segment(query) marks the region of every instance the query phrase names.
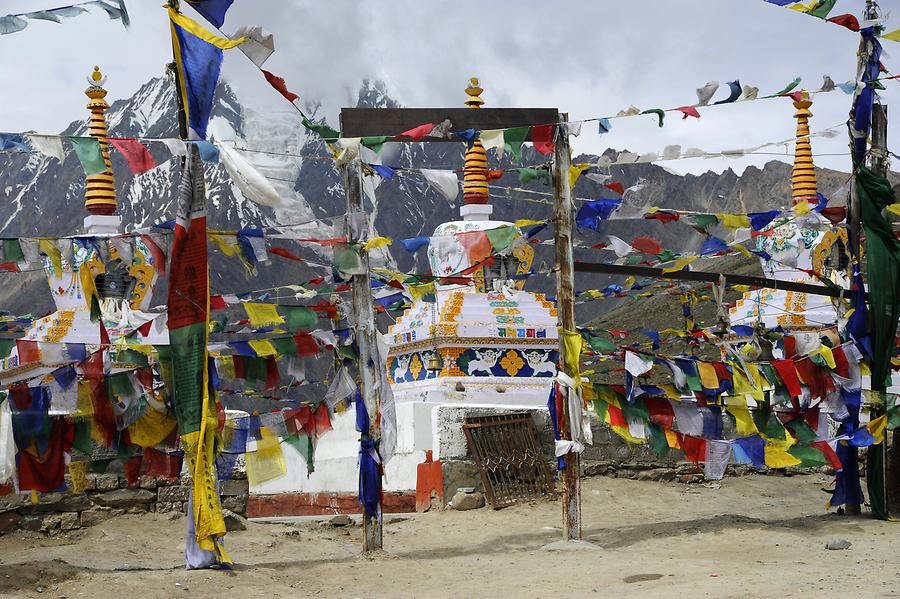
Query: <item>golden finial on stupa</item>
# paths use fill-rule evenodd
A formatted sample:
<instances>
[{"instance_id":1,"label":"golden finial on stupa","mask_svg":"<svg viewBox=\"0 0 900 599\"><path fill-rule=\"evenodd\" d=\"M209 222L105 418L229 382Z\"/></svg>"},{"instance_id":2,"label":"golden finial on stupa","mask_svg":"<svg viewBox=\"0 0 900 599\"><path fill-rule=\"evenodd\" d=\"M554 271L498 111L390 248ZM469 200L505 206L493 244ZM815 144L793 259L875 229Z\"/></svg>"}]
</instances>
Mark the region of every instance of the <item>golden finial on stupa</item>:
<instances>
[{"instance_id":1,"label":"golden finial on stupa","mask_svg":"<svg viewBox=\"0 0 900 599\"><path fill-rule=\"evenodd\" d=\"M101 151L106 167L104 172L88 176L86 184L85 199L85 207L90 214L99 215L110 215L115 213L117 206L115 184L110 162L107 138L108 134L105 113L109 106L105 99L107 92L103 87L107 79L96 65L88 80L89 86L85 93L90 99L86 106L91 113L89 128L89 135L99 140Z\"/></svg>"},{"instance_id":2,"label":"golden finial on stupa","mask_svg":"<svg viewBox=\"0 0 900 599\"><path fill-rule=\"evenodd\" d=\"M465 90L468 96L468 97L465 103L469 108L479 108L484 104L484 100L479 96L484 90L479 85L479 79L475 77L469 78L469 85Z\"/></svg>"},{"instance_id":3,"label":"golden finial on stupa","mask_svg":"<svg viewBox=\"0 0 900 599\"><path fill-rule=\"evenodd\" d=\"M489 197L487 160L485 148L480 140L476 139L472 145L467 150L465 154L464 185L464 203L469 204L487 204ZM469 86L465 89L467 96L465 103L469 108L478 109L484 104L484 100L479 95L484 91L479 85L479 79L472 76L469 80Z\"/></svg>"},{"instance_id":4,"label":"golden finial on stupa","mask_svg":"<svg viewBox=\"0 0 900 599\"><path fill-rule=\"evenodd\" d=\"M792 198L795 205L802 201L817 203L817 189L815 169L813 161L808 120L812 115L810 108L812 104L809 93L804 91L799 99L792 102L796 110L794 116L797 120L794 163L792 173Z\"/></svg>"}]
</instances>

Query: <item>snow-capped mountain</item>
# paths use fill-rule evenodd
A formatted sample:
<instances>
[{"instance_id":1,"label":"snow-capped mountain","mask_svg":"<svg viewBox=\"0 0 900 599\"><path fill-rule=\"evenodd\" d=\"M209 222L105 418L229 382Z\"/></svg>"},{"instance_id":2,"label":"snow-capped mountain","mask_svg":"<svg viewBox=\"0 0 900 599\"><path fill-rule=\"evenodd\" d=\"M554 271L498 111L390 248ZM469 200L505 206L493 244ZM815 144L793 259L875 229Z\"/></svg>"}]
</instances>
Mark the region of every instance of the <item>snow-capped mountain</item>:
<instances>
[{"instance_id":1,"label":"snow-capped mountain","mask_svg":"<svg viewBox=\"0 0 900 599\"><path fill-rule=\"evenodd\" d=\"M303 227L313 237L332 237L331 218L346 212L341 175L322 140L304 130L296 111L258 113L243 105L227 83L220 83L209 131L211 139L232 145L276 186L286 207L274 211L245 199L221 165L205 165L211 229L233 229L322 221ZM609 168L607 173L632 191L626 195L624 209L639 215L648 206L717 212L746 212L786 206L789 202L790 165L772 161L761 169L750 167L740 177L731 171L681 176L652 163ZM82 229L85 176L76 155L69 149L63 163L36 153L4 153L0 165L0 236L70 235ZM365 201L376 234L398 239L429 234L442 222L457 219L462 193L452 204L414 174L380 182L374 203ZM135 177L117 152L111 152L121 217L125 231L172 219L179 169L177 160L163 143L148 142L159 167ZM176 104L172 79L162 77L149 80L130 98L113 101L107 115L110 135L118 137L169 138L177 137ZM227 259L211 249L214 290L221 292L241 292L296 282L326 273L276 258L271 266L261 268L256 278L248 278L236 259ZM387 143L379 156L380 162L398 167L459 169L463 164L464 144L409 144ZM534 181L525 186L534 193L492 191L495 220L550 219L549 186ZM624 221L609 224L609 231L627 238L636 233L653 236L672 249L685 251L697 248L703 239L682 225L663 225L655 221ZM20 288L13 294L0 286L0 309L46 311L50 306ZM413 257L396 244L381 259L408 273L428 270L424 250ZM383 83L364 81L356 105L360 107L397 107ZM597 183L582 176L573 193L578 198L615 197ZM819 171L820 190L835 191L847 177L833 171ZM85 135L87 130L88 111L71 110L76 119L62 134ZM524 147L522 165L540 165L547 159L528 146ZM553 262L552 248L539 245L535 265ZM515 173L509 173L493 183L499 187L521 187ZM536 277L530 287L550 291L553 276ZM581 231L581 242L588 247L603 237L594 231ZM492 152L489 158L494 169L515 166L508 156L498 161ZM595 287L604 281L595 277L579 279L578 289ZM327 251L307 249L303 255L327 263ZM603 257L592 250L579 250L580 259L597 260ZM596 162L596 156L576 156L573 162ZM18 274L19 282L41 278Z\"/></svg>"}]
</instances>

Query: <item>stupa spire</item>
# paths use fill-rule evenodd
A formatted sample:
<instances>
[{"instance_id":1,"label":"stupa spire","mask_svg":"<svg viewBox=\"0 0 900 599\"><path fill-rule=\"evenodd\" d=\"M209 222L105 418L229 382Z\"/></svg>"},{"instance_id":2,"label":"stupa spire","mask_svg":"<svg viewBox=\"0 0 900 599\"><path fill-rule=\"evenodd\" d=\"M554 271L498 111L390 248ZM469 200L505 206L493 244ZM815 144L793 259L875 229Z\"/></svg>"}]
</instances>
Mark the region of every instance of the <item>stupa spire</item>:
<instances>
[{"instance_id":1,"label":"stupa spire","mask_svg":"<svg viewBox=\"0 0 900 599\"><path fill-rule=\"evenodd\" d=\"M90 99L86 106L91 113L89 129L89 135L99 140L101 151L106 167L104 172L88 176L86 185L85 198L85 206L90 215L112 215L116 212L117 204L114 178L111 167L107 138L108 134L105 113L109 106L105 99L107 92L103 87L106 79L96 65L93 72L89 78L90 87L84 92Z\"/></svg>"},{"instance_id":2,"label":"stupa spire","mask_svg":"<svg viewBox=\"0 0 900 599\"><path fill-rule=\"evenodd\" d=\"M802 92L801 98L792 102L796 110L794 116L797 120L794 163L792 174L792 198L795 205L803 201L817 203L817 189L815 169L813 161L808 120L812 115L810 109L812 102L807 92Z\"/></svg>"},{"instance_id":3,"label":"stupa spire","mask_svg":"<svg viewBox=\"0 0 900 599\"><path fill-rule=\"evenodd\" d=\"M465 154L464 185L464 205L461 209L461 214L465 220L481 220L490 216L493 208L489 205L488 172L486 151L481 141L476 139L472 145L467 150ZM478 109L484 104L484 100L480 97L483 90L479 85L479 79L474 77L469 79L469 84L465 90L467 97L465 104L471 109Z\"/></svg>"}]
</instances>

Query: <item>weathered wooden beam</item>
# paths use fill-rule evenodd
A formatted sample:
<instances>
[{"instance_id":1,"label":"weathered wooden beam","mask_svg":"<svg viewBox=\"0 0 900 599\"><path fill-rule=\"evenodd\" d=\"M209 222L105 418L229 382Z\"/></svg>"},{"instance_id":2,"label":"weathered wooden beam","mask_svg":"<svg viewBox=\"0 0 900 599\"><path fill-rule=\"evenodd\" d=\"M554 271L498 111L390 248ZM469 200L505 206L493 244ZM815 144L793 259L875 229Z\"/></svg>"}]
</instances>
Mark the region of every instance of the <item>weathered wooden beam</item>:
<instances>
[{"instance_id":1,"label":"weathered wooden beam","mask_svg":"<svg viewBox=\"0 0 900 599\"><path fill-rule=\"evenodd\" d=\"M558 119L558 110L554 108L482 108L475 110L467 108L343 108L340 115L341 135L348 138L385 135L394 136L426 123L440 123L447 119L451 121L453 131L462 131L467 129L488 130L556 123ZM426 137L420 141L434 142L461 141L459 138L445 139Z\"/></svg>"},{"instance_id":2,"label":"weathered wooden beam","mask_svg":"<svg viewBox=\"0 0 900 599\"><path fill-rule=\"evenodd\" d=\"M661 268L575 261L575 271L605 274L629 275L674 280L707 282L718 283L721 275L725 277L726 284L733 285L746 285L754 287L791 291L823 296L840 297L841 291L824 286L772 279L763 277L696 271L683 270L667 273ZM848 298L852 297L858 292L849 290L844 290L843 295Z\"/></svg>"}]
</instances>

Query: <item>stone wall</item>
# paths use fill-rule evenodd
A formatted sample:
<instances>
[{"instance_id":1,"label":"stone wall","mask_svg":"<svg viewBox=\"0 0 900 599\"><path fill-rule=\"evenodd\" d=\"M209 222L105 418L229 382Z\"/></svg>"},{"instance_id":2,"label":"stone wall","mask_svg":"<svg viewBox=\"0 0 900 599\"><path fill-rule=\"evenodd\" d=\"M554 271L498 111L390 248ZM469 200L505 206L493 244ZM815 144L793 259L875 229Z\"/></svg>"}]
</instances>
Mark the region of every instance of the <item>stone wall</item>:
<instances>
[{"instance_id":1,"label":"stone wall","mask_svg":"<svg viewBox=\"0 0 900 599\"><path fill-rule=\"evenodd\" d=\"M129 486L125 478L116 474L87 474L84 492L76 495L69 490L65 492L38 494L37 503L32 502L30 493L18 494L11 492L0 496L0 534L20 528L45 533L52 536L63 532L93 525L119 515L150 512L169 513L185 513L191 488L189 479L183 477L175 481L142 475L137 484ZM223 509L242 515L246 512L248 493L248 483L245 477L220 482L220 492Z\"/></svg>"}]
</instances>

